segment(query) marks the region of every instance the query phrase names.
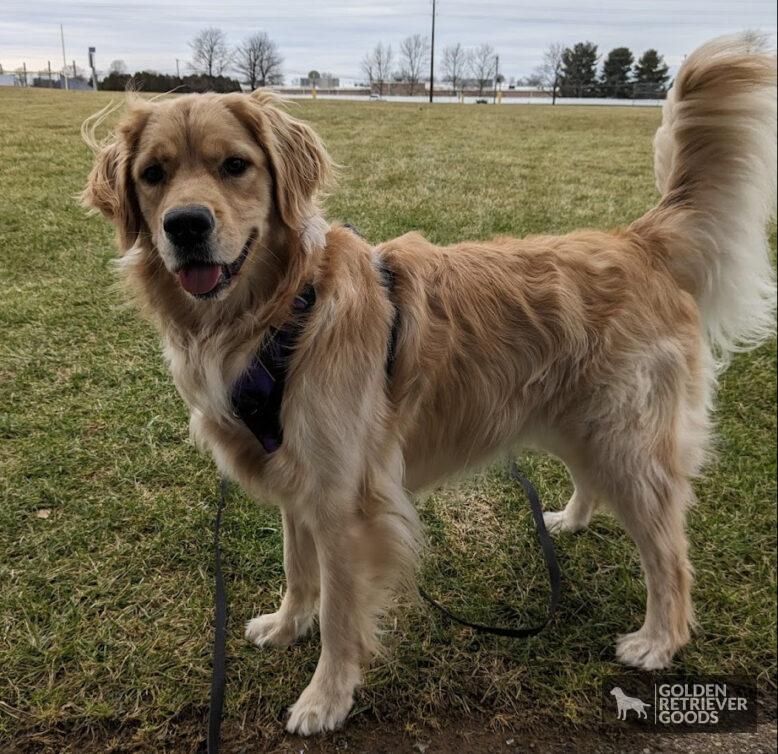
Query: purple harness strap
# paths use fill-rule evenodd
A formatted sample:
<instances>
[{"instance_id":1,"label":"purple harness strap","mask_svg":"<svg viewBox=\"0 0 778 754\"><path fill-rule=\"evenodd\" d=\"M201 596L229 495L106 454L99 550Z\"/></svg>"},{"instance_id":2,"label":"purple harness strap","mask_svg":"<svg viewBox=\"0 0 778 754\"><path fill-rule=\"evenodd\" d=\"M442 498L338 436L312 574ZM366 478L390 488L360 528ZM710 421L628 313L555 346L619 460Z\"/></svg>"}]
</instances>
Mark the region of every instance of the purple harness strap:
<instances>
[{"instance_id":1,"label":"purple harness strap","mask_svg":"<svg viewBox=\"0 0 778 754\"><path fill-rule=\"evenodd\" d=\"M268 454L275 452L282 445L283 433L280 415L286 378L288 359L294 349L302 322L298 315L288 324L281 328L273 329L250 364L247 370L234 384L231 395L231 401L234 414L246 424ZM293 309L296 315L306 314L314 305L316 300L315 290L312 285L308 285L294 298Z\"/></svg>"}]
</instances>

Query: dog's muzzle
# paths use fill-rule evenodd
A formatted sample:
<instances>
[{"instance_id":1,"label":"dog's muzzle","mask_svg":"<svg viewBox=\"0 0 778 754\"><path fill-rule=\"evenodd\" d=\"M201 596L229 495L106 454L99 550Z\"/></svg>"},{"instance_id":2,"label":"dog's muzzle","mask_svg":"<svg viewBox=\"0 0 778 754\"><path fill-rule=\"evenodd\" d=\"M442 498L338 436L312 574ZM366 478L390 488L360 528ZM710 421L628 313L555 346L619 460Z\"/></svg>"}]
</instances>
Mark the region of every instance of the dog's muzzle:
<instances>
[{"instance_id":1,"label":"dog's muzzle","mask_svg":"<svg viewBox=\"0 0 778 754\"><path fill-rule=\"evenodd\" d=\"M230 285L233 279L240 271L250 252L252 247L258 236L258 231L253 229L241 250L239 256L231 263L216 262L212 260L208 246L202 247L194 247L190 254L186 255L176 273L180 284L189 294L197 298L206 299L213 298Z\"/></svg>"}]
</instances>

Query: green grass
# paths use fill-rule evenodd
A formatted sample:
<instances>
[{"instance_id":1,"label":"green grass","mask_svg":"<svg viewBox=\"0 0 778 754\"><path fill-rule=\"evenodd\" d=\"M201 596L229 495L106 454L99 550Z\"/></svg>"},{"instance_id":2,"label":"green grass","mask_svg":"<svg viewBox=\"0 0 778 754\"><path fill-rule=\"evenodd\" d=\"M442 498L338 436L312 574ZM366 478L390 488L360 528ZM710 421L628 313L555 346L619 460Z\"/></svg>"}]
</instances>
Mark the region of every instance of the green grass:
<instances>
[{"instance_id":1,"label":"green grass","mask_svg":"<svg viewBox=\"0 0 778 754\"><path fill-rule=\"evenodd\" d=\"M108 99L102 95L0 89L0 467L0 743L60 751L68 745L103 751L114 739L150 750L189 750L201 732L209 689L212 610L211 527L217 479L214 465L187 442L187 414L165 370L155 334L128 309L112 285L113 232L101 219L88 217L75 201L91 162L78 134L79 122ZM655 109L438 106L330 103L319 101L293 107L320 131L343 170L339 186L327 200L329 215L352 223L374 242L417 228L435 242L621 225L638 216L656 200L651 173L651 138L660 117ZM561 614L552 628L528 642L481 637L450 625L420 606L404 606L386 629L387 656L372 664L354 716L412 730L474 715L522 729L549 722L594 728L599 723L598 681L621 670L612 657L615 636L640 625L645 600L636 549L611 518L602 515L582 535L557 539L564 584ZM776 674L775 342L735 361L721 384L717 459L697 488L699 503L689 515L699 629L676 663L678 672L746 674L774 689ZM430 542L420 580L451 606L483 621L506 615L510 604L526 619L541 614L545 598L545 578L526 503L499 467L420 502ZM223 545L231 611L227 736L276 736L283 711L307 683L320 649L316 635L287 651L257 651L242 640L243 621L278 604L283 586L279 517L235 492L225 517ZM524 463L548 508L561 508L572 488L558 462L532 455Z\"/></svg>"}]
</instances>

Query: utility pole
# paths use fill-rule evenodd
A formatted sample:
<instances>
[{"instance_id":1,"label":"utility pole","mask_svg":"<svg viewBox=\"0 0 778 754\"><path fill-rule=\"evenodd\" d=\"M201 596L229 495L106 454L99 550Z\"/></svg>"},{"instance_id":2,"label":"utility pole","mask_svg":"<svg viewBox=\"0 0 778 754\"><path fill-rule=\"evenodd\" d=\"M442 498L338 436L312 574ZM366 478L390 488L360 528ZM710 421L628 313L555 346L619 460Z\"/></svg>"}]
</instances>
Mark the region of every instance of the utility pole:
<instances>
[{"instance_id":1,"label":"utility pole","mask_svg":"<svg viewBox=\"0 0 778 754\"><path fill-rule=\"evenodd\" d=\"M47 61L48 72L49 88L52 88L52 79L51 62Z\"/></svg>"},{"instance_id":2,"label":"utility pole","mask_svg":"<svg viewBox=\"0 0 778 754\"><path fill-rule=\"evenodd\" d=\"M497 91L499 71L499 55L496 55L495 58L494 87L494 92L493 103L496 104L497 100Z\"/></svg>"},{"instance_id":3,"label":"utility pole","mask_svg":"<svg viewBox=\"0 0 778 754\"><path fill-rule=\"evenodd\" d=\"M95 57L96 47L89 47L88 50L89 64L91 69L92 75L92 82L93 90L96 91L98 90L98 86L96 70L95 63Z\"/></svg>"},{"instance_id":4,"label":"utility pole","mask_svg":"<svg viewBox=\"0 0 778 754\"><path fill-rule=\"evenodd\" d=\"M434 85L434 64L435 42L435 28L436 6L436 0L432 0L432 17L431 40L430 71L429 103L433 103Z\"/></svg>"},{"instance_id":5,"label":"utility pole","mask_svg":"<svg viewBox=\"0 0 778 754\"><path fill-rule=\"evenodd\" d=\"M64 25L60 24L61 40L62 51L63 65L63 73L65 90L67 91L69 88L68 81L67 66L65 50L64 33L63 26Z\"/></svg>"},{"instance_id":6,"label":"utility pole","mask_svg":"<svg viewBox=\"0 0 778 754\"><path fill-rule=\"evenodd\" d=\"M180 71L179 64L179 60L180 59L176 58L176 64L177 78L180 78Z\"/></svg>"}]
</instances>

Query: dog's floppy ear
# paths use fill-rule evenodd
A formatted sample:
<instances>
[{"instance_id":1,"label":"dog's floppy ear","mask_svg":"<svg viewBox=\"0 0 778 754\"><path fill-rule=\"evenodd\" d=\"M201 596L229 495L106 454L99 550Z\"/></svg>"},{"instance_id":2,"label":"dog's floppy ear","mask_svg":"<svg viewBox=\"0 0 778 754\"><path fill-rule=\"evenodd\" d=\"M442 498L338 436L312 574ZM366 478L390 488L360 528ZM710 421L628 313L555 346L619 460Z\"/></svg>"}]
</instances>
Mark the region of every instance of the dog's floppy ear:
<instances>
[{"instance_id":1,"label":"dog's floppy ear","mask_svg":"<svg viewBox=\"0 0 778 754\"><path fill-rule=\"evenodd\" d=\"M80 197L82 205L101 213L116 226L118 243L122 252L131 248L136 242L143 223L131 175L131 155L145 120L132 113L125 118L117 129L112 141L101 145L95 137L95 130L110 112L102 111L85 122L82 128L82 136L95 153L95 161Z\"/></svg>"},{"instance_id":2,"label":"dog's floppy ear","mask_svg":"<svg viewBox=\"0 0 778 754\"><path fill-rule=\"evenodd\" d=\"M256 91L249 95L239 95L230 101L231 109L252 132L268 157L274 182L275 201L282 220L290 228L301 231L309 219L317 210L317 195L332 176L333 164L319 136L306 124L290 116L278 106L280 100L273 94Z\"/></svg>"}]
</instances>

